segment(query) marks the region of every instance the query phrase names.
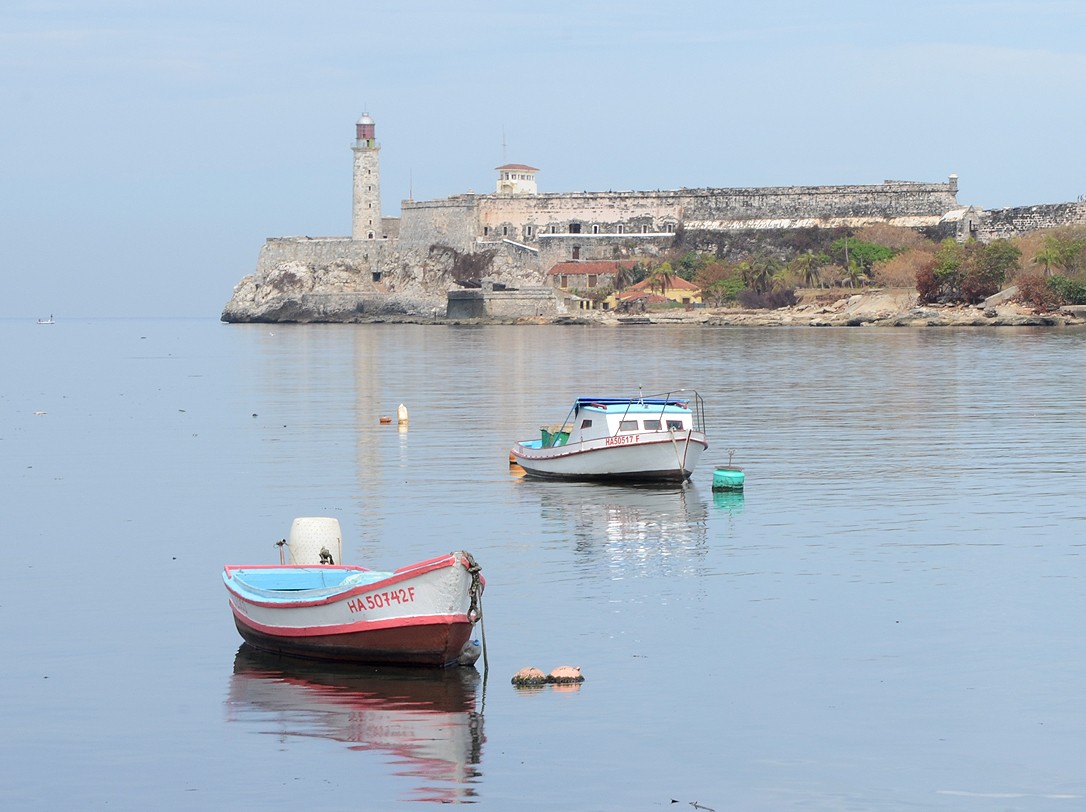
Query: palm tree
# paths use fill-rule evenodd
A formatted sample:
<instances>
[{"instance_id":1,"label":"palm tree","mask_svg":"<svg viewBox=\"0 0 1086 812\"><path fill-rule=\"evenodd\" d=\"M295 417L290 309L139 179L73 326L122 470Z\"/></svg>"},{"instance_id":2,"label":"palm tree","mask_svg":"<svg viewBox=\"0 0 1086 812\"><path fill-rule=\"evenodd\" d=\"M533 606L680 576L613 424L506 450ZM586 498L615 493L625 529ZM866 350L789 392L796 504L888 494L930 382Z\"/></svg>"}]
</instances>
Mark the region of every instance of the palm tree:
<instances>
[{"instance_id":1,"label":"palm tree","mask_svg":"<svg viewBox=\"0 0 1086 812\"><path fill-rule=\"evenodd\" d=\"M1040 247L1037 251L1032 261L1033 263L1042 265L1044 276L1049 276L1051 273L1051 266L1060 264L1063 258L1063 247L1060 240L1052 234L1046 235Z\"/></svg>"},{"instance_id":2,"label":"palm tree","mask_svg":"<svg viewBox=\"0 0 1086 812\"><path fill-rule=\"evenodd\" d=\"M845 271L849 286L855 288L857 282L861 282L865 279L865 275L861 266L853 259L849 261L848 265Z\"/></svg>"},{"instance_id":3,"label":"palm tree","mask_svg":"<svg viewBox=\"0 0 1086 812\"><path fill-rule=\"evenodd\" d=\"M762 253L751 259L749 264L750 274L748 285L754 291L762 293L770 289L773 276L780 267L780 263L775 259Z\"/></svg>"},{"instance_id":4,"label":"palm tree","mask_svg":"<svg viewBox=\"0 0 1086 812\"><path fill-rule=\"evenodd\" d=\"M793 270L798 274L802 282L805 287L822 287L823 285L815 260L815 256L812 251L808 251L799 255L793 260L792 265Z\"/></svg>"},{"instance_id":5,"label":"palm tree","mask_svg":"<svg viewBox=\"0 0 1086 812\"><path fill-rule=\"evenodd\" d=\"M635 284L639 281L639 272L637 264L624 264L620 263L615 277L614 284L616 292L621 291Z\"/></svg>"},{"instance_id":6,"label":"palm tree","mask_svg":"<svg viewBox=\"0 0 1086 812\"><path fill-rule=\"evenodd\" d=\"M647 278L649 288L654 292L658 289L662 295L666 296L667 289L673 285L675 275L670 263L665 262L650 272Z\"/></svg>"},{"instance_id":7,"label":"palm tree","mask_svg":"<svg viewBox=\"0 0 1086 812\"><path fill-rule=\"evenodd\" d=\"M772 290L783 290L786 288L794 288L794 279L791 272L787 267L781 266L774 271L769 278L770 286Z\"/></svg>"}]
</instances>

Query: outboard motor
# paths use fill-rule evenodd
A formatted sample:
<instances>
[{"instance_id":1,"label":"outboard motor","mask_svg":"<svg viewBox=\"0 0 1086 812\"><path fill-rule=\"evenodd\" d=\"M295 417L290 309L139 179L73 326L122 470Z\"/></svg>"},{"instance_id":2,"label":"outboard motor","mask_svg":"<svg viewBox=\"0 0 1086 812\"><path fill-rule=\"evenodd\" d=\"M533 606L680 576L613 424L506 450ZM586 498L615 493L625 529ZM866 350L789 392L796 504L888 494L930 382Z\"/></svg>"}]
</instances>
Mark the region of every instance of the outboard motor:
<instances>
[{"instance_id":1,"label":"outboard motor","mask_svg":"<svg viewBox=\"0 0 1086 812\"><path fill-rule=\"evenodd\" d=\"M301 517L293 519L287 549L287 564L298 565L342 564L342 534L338 519L323 517Z\"/></svg>"}]
</instances>

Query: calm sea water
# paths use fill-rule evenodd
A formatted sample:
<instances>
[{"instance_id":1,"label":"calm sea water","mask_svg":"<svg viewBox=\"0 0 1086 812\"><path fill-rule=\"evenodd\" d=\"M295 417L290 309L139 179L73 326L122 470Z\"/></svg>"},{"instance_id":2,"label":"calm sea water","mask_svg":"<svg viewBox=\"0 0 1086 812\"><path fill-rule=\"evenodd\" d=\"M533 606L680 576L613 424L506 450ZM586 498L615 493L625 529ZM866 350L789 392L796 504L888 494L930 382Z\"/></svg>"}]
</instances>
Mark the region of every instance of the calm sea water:
<instances>
[{"instance_id":1,"label":"calm sea water","mask_svg":"<svg viewBox=\"0 0 1086 812\"><path fill-rule=\"evenodd\" d=\"M378 809L442 800L488 809L723 810L1065 810L1086 808L1086 637L1086 331L368 326L225 326L212 320L62 321L52 326L1 320L0 457L7 556L1 573L0 802L4 809ZM331 668L260 657L239 644L219 576L223 564L277 561L275 543L302 514L338 517L349 561L385 569L462 547L477 556L489 581L483 605L488 668L447 673ZM509 444L561 419L574 395L637 393L685 387L699 390L708 404L710 450L686 487L654 489L534 482L509 471ZM578 690L517 691L509 679L522 666L580 665L587 680ZM743 495L713 493L711 472L730 454L748 473ZM402 403L410 410L407 431L379 423Z\"/></svg>"}]
</instances>

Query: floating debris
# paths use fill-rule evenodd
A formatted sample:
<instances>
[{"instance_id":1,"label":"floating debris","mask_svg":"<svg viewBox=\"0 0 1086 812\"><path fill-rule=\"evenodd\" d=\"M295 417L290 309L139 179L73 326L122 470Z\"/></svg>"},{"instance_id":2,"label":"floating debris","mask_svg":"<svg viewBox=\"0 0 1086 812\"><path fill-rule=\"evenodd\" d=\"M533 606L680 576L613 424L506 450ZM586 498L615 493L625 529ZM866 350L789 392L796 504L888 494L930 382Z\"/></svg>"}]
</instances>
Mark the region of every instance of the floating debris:
<instances>
[{"instance_id":1,"label":"floating debris","mask_svg":"<svg viewBox=\"0 0 1086 812\"><path fill-rule=\"evenodd\" d=\"M579 683L584 681L584 677L581 673L580 667L564 666L559 666L551 671L547 677L547 681L553 683Z\"/></svg>"},{"instance_id":2,"label":"floating debris","mask_svg":"<svg viewBox=\"0 0 1086 812\"><path fill-rule=\"evenodd\" d=\"M512 684L519 686L536 686L546 684L548 680L547 675L543 673L540 669L532 667L526 667L517 672L512 678Z\"/></svg>"},{"instance_id":3,"label":"floating debris","mask_svg":"<svg viewBox=\"0 0 1086 812\"><path fill-rule=\"evenodd\" d=\"M550 674L544 674L540 669L533 667L523 668L514 675L511 681L513 685L520 687L537 687L549 684L560 686L567 686L576 685L584 681L584 677L581 673L580 667L566 666L559 666L551 671Z\"/></svg>"}]
</instances>

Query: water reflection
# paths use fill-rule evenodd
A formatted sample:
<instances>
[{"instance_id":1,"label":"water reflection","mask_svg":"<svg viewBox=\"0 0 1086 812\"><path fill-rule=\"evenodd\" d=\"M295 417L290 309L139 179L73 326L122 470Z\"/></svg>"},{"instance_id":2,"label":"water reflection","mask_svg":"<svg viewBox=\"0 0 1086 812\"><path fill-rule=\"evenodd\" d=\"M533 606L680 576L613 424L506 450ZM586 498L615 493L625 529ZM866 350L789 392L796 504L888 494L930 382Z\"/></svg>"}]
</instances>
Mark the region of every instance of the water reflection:
<instances>
[{"instance_id":1,"label":"water reflection","mask_svg":"<svg viewBox=\"0 0 1086 812\"><path fill-rule=\"evenodd\" d=\"M713 490L713 503L716 508L724 511L734 516L742 513L744 504L744 493L740 491Z\"/></svg>"},{"instance_id":2,"label":"water reflection","mask_svg":"<svg viewBox=\"0 0 1086 812\"><path fill-rule=\"evenodd\" d=\"M481 680L475 668L430 669L378 668L292 660L262 653L243 644L236 654L227 705L229 721L254 723L262 733L283 737L320 737L348 744L351 750L381 751L394 757L397 775L418 779L411 800L446 802L472 801L481 777L481 750L484 740L482 711L475 708Z\"/></svg>"},{"instance_id":3,"label":"water reflection","mask_svg":"<svg viewBox=\"0 0 1086 812\"><path fill-rule=\"evenodd\" d=\"M708 550L707 535L708 506L702 494L689 482L682 485L646 486L553 482L525 478L517 481L518 491L526 499L538 503L545 533L573 539L575 551L583 562L608 567L614 576L674 575L697 571Z\"/></svg>"}]
</instances>

